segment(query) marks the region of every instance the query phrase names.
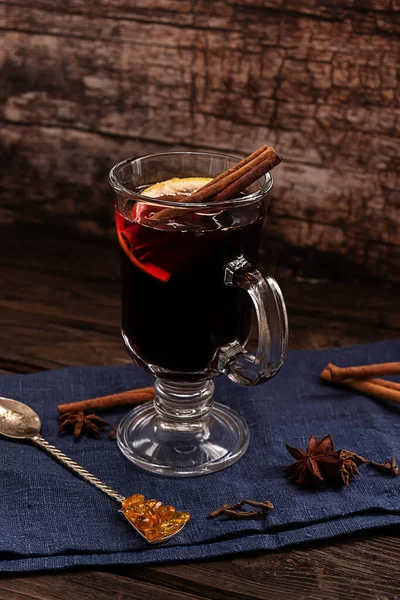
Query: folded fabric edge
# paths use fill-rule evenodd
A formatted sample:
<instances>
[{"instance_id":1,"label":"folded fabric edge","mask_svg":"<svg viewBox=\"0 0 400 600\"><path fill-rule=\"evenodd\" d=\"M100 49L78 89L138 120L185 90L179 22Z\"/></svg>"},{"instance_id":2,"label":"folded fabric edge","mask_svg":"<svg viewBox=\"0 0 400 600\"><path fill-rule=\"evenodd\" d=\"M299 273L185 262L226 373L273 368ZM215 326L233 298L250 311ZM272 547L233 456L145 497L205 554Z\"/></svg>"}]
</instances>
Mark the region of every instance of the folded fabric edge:
<instances>
[{"instance_id":1,"label":"folded fabric edge","mask_svg":"<svg viewBox=\"0 0 400 600\"><path fill-rule=\"evenodd\" d=\"M183 562L189 560L199 560L234 554L265 550L271 551L312 542L331 539L358 532L371 530L392 525L400 525L400 514L368 515L362 515L357 514L349 517L333 519L308 526L301 529L289 530L271 534L265 533L244 537L196 545L146 549L134 551L98 554L74 554L51 556L39 556L0 561L0 573L13 573L87 567L149 564L158 563Z\"/></svg>"},{"instance_id":2,"label":"folded fabric edge","mask_svg":"<svg viewBox=\"0 0 400 600\"><path fill-rule=\"evenodd\" d=\"M283 524L268 524L268 521L248 521L248 528L235 531L229 531L223 534L205 538L198 542L187 544L179 542L179 537L157 548L164 550L172 550L176 548L198 547L223 543L228 541L249 538L253 536L277 536L284 533L300 531L316 525L328 525L340 519L346 519L357 516L361 518L364 516L373 517L384 515L400 516L400 509L388 508L371 504L363 509L311 520L302 520L290 521ZM93 550L81 548L72 548L61 552L41 554L37 553L21 554L14 551L0 551L0 563L5 560L13 561L39 558L43 560L60 556L97 556L115 554L146 552L152 551L156 547L147 544L136 549L104 551L97 549ZM257 523L258 527L251 527L252 522Z\"/></svg>"}]
</instances>

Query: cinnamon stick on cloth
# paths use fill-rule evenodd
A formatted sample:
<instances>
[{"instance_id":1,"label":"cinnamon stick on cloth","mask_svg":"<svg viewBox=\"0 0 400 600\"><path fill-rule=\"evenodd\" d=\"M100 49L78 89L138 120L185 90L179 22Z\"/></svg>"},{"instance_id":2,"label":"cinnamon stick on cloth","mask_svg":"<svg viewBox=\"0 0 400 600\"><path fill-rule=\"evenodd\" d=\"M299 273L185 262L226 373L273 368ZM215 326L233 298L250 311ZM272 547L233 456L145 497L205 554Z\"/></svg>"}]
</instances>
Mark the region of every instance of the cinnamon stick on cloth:
<instances>
[{"instance_id":1,"label":"cinnamon stick on cloth","mask_svg":"<svg viewBox=\"0 0 400 600\"><path fill-rule=\"evenodd\" d=\"M153 387L146 387L137 389L95 398L64 404L58 405L58 413L61 415L67 413L83 411L83 412L104 410L121 406L126 406L133 405L152 400L154 399L155 393Z\"/></svg>"},{"instance_id":2,"label":"cinnamon stick on cloth","mask_svg":"<svg viewBox=\"0 0 400 600\"><path fill-rule=\"evenodd\" d=\"M370 373L389 374L388 369L386 365L390 365L399 364L399 368L396 372L392 371L394 367L391 367L390 374L400 373L400 363L385 363L381 365L370 365L374 369L368 370L368 367L350 367L345 369L341 369L330 364L323 370L320 376L323 380L332 384L351 388L378 399L391 401L400 404L400 383L389 381L383 379L370 377L366 379L358 379L349 377L345 378L339 377L334 377L332 373L332 366L336 374L337 370L352 373L351 369L364 369L364 372Z\"/></svg>"},{"instance_id":3,"label":"cinnamon stick on cloth","mask_svg":"<svg viewBox=\"0 0 400 600\"><path fill-rule=\"evenodd\" d=\"M391 362L389 363L374 364L359 366L354 366L343 368L337 366L333 364L329 363L326 368L330 371L331 379L337 381L350 378L353 379L365 379L378 376L387 375L400 374L400 362Z\"/></svg>"}]
</instances>

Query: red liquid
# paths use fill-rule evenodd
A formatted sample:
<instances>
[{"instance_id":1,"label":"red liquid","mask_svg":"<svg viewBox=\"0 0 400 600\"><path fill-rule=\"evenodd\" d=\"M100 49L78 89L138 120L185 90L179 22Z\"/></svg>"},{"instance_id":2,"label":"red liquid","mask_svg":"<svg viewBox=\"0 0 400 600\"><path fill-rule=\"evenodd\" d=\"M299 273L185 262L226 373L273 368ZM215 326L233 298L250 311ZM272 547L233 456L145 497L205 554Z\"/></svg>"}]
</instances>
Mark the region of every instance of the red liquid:
<instances>
[{"instance_id":1,"label":"red liquid","mask_svg":"<svg viewBox=\"0 0 400 600\"><path fill-rule=\"evenodd\" d=\"M129 221L116 212L116 223L121 249L122 315L122 328L140 365L146 368L146 363L177 372L193 373L206 369L218 348L237 339L243 343L249 335L251 312L251 300L245 291L224 285L224 274L227 263L243 255L252 265L256 262L262 225L262 218L244 226L216 227L211 231L176 231L156 229Z\"/></svg>"}]
</instances>

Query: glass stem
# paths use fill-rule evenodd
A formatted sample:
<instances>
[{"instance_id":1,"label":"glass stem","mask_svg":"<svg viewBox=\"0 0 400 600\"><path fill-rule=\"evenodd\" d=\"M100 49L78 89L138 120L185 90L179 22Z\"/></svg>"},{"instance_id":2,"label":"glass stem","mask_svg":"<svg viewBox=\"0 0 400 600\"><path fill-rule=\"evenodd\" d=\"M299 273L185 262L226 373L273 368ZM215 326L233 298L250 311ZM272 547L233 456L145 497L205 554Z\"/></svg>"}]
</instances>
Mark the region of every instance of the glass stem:
<instances>
[{"instance_id":1,"label":"glass stem","mask_svg":"<svg viewBox=\"0 0 400 600\"><path fill-rule=\"evenodd\" d=\"M214 382L210 380L198 382L174 382L157 378L154 384L156 395L154 402L159 419L160 426L164 426L170 428L174 428L192 430L197 425L201 428L208 417L212 409L214 401Z\"/></svg>"}]
</instances>

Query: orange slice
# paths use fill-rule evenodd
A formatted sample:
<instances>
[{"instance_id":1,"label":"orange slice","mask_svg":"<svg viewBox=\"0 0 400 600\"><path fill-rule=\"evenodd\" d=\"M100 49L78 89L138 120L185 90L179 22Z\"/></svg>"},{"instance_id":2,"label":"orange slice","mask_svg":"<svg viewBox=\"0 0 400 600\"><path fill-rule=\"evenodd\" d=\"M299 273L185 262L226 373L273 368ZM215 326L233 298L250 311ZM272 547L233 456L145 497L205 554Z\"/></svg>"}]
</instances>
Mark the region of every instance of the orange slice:
<instances>
[{"instance_id":1,"label":"orange slice","mask_svg":"<svg viewBox=\"0 0 400 600\"><path fill-rule=\"evenodd\" d=\"M120 214L116 213L116 224L119 242L122 249L131 262L137 267L151 276L162 282L168 282L174 269L187 257L187 250L180 242L185 243L185 236L176 232L163 230L163 231L152 228L124 219ZM140 193L151 198L170 197L176 195L189 195L210 181L211 178L193 177L175 178L153 184ZM136 204L133 208L132 214L142 219L146 212L146 204ZM140 206L144 207L142 211Z\"/></svg>"},{"instance_id":2,"label":"orange slice","mask_svg":"<svg viewBox=\"0 0 400 600\"><path fill-rule=\"evenodd\" d=\"M161 281L168 282L171 275L168 271L150 262L140 261L135 255L135 251L131 249L131 245L127 234L128 228L122 231L117 227L118 238L121 247L126 255L133 264L141 270ZM133 226L129 229L133 229L141 226Z\"/></svg>"}]
</instances>

